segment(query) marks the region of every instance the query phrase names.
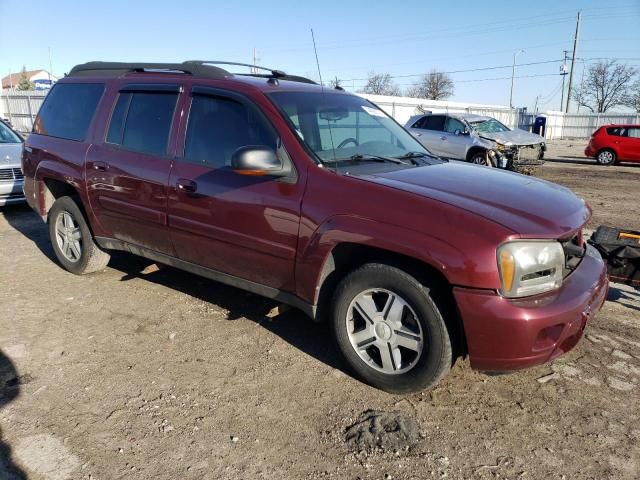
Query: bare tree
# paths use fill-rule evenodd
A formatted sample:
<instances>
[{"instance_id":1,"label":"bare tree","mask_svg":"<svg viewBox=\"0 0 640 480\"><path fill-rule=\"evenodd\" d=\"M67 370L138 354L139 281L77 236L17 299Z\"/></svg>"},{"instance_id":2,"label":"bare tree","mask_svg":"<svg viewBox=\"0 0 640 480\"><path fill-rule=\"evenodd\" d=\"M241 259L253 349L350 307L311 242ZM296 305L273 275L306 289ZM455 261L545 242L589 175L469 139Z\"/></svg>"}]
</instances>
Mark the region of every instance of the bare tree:
<instances>
[{"instance_id":1,"label":"bare tree","mask_svg":"<svg viewBox=\"0 0 640 480\"><path fill-rule=\"evenodd\" d=\"M388 73L380 73L370 72L368 78L366 86L362 89L361 93L373 94L380 95L399 96L401 92L398 86L394 83L390 74Z\"/></svg>"},{"instance_id":2,"label":"bare tree","mask_svg":"<svg viewBox=\"0 0 640 480\"><path fill-rule=\"evenodd\" d=\"M410 97L431 99L432 100L442 100L452 96L454 91L454 85L452 80L449 75L443 72L439 72L434 69L430 72L424 75L421 80L408 89L407 90L406 95Z\"/></svg>"},{"instance_id":3,"label":"bare tree","mask_svg":"<svg viewBox=\"0 0 640 480\"><path fill-rule=\"evenodd\" d=\"M640 112L640 78L629 88L627 95L623 99L623 105L627 106L636 112Z\"/></svg>"},{"instance_id":4,"label":"bare tree","mask_svg":"<svg viewBox=\"0 0 640 480\"><path fill-rule=\"evenodd\" d=\"M330 80L329 82L329 86L334 89L339 87L342 88L342 80L340 79L336 76L335 78Z\"/></svg>"},{"instance_id":5,"label":"bare tree","mask_svg":"<svg viewBox=\"0 0 640 480\"><path fill-rule=\"evenodd\" d=\"M599 62L590 66L582 83L572 97L578 104L587 108L592 112L599 113L603 113L616 106L624 104L624 99L628 96L630 85L636 73L636 69L626 64L619 64L614 60Z\"/></svg>"}]
</instances>

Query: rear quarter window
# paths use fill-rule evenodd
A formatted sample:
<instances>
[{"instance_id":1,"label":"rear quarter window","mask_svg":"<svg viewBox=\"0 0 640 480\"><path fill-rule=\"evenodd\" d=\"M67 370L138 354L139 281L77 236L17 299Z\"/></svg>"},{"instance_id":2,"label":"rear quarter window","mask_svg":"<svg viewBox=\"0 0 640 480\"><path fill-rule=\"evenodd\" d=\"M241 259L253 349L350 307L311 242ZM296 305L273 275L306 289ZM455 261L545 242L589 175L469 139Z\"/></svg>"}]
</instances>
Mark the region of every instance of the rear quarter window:
<instances>
[{"instance_id":1,"label":"rear quarter window","mask_svg":"<svg viewBox=\"0 0 640 480\"><path fill-rule=\"evenodd\" d=\"M607 134L611 136L626 136L627 134L627 129L623 127L610 127L606 129Z\"/></svg>"},{"instance_id":2,"label":"rear quarter window","mask_svg":"<svg viewBox=\"0 0 640 480\"><path fill-rule=\"evenodd\" d=\"M104 90L104 84L82 83L75 84L71 83L63 83L56 85L52 88L39 112L33 127L33 133L77 141L81 141L86 138L89 126L92 120Z\"/></svg>"}]
</instances>

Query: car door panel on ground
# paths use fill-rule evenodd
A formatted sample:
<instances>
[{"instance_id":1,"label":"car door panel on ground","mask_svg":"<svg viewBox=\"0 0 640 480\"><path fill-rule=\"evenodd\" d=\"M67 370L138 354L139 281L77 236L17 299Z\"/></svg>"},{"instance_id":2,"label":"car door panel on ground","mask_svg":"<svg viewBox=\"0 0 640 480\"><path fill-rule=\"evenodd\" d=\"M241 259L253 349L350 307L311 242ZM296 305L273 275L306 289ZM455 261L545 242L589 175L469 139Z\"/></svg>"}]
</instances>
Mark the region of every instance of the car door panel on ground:
<instances>
[{"instance_id":1,"label":"car door panel on ground","mask_svg":"<svg viewBox=\"0 0 640 480\"><path fill-rule=\"evenodd\" d=\"M445 120L445 116L441 115L427 115L418 120L412 127L411 130L412 134L417 137L420 142L430 151L434 154L440 156L446 156L445 152L443 148L443 143Z\"/></svg>"},{"instance_id":2,"label":"car door panel on ground","mask_svg":"<svg viewBox=\"0 0 640 480\"><path fill-rule=\"evenodd\" d=\"M300 218L300 208L303 186L294 179L240 175L231 168L232 153L239 148L248 145L263 145L278 151L280 155L286 155L279 146L279 138L275 130L257 109L240 95L203 87L194 87L188 106L188 118L181 133L183 148L172 169L169 182L168 221L172 242L180 259L271 287L291 290Z\"/></svg>"}]
</instances>

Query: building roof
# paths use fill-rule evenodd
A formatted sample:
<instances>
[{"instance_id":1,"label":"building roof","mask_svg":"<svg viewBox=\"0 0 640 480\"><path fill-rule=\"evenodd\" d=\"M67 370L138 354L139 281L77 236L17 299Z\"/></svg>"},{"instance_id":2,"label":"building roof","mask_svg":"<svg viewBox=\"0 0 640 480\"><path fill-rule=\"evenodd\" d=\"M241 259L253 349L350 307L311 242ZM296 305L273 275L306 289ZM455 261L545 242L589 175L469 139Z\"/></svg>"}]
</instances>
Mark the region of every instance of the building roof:
<instances>
[{"instance_id":1,"label":"building roof","mask_svg":"<svg viewBox=\"0 0 640 480\"><path fill-rule=\"evenodd\" d=\"M16 73L12 73L2 78L2 88L10 88L12 85L15 89L19 83L22 77L23 73L22 71ZM29 70L25 72L28 79L32 77L41 72L45 72L45 69L39 69L35 70Z\"/></svg>"}]
</instances>

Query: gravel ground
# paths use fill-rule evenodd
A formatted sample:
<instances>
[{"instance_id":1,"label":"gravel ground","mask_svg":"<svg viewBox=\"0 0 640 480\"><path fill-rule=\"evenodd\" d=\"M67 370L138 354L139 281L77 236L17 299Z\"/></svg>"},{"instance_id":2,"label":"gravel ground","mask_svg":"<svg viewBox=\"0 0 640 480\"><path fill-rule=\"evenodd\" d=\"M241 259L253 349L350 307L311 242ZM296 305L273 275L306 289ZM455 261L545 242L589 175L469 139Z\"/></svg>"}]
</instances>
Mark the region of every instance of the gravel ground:
<instances>
[{"instance_id":1,"label":"gravel ground","mask_svg":"<svg viewBox=\"0 0 640 480\"><path fill-rule=\"evenodd\" d=\"M587 330L586 338L571 352L554 363L508 375L488 376L472 371L466 361L459 361L445 380L431 391L404 396L387 394L364 385L347 374L337 359L324 326L314 324L296 310L269 316L273 302L126 254L117 254L105 272L80 278L65 272L54 262L45 227L37 216L25 207L0 208L0 397L0 479L238 479L413 479L436 478L471 479L639 479L640 461L640 291L613 284L608 301ZM640 166L600 167L582 157L583 142L551 144L539 176L570 187L587 200L595 210L591 228L602 223L640 229L637 192Z\"/></svg>"}]
</instances>

